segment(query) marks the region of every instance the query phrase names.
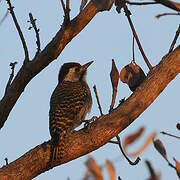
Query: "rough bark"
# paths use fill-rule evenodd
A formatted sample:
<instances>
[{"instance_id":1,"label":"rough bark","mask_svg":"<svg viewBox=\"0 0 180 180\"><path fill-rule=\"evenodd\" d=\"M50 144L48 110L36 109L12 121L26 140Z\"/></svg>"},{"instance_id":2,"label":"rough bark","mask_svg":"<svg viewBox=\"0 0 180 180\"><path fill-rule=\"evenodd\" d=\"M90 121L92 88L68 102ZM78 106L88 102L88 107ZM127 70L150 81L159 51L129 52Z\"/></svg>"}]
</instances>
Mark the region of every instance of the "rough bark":
<instances>
[{"instance_id":1,"label":"rough bark","mask_svg":"<svg viewBox=\"0 0 180 180\"><path fill-rule=\"evenodd\" d=\"M2 128L16 102L20 96L23 92L28 83L40 72L45 68L53 61L58 57L65 47L77 34L81 32L81 30L85 28L85 27L92 19L97 13L101 11L110 10L114 1L115 0L104 0L103 3L98 1L99 0L91 0L84 10L67 24L66 27L64 24L61 28L57 33L50 43L46 46L42 52L31 61L29 61L23 64L23 65L12 82L10 86L2 99L1 98L0 105L0 128Z\"/></svg>"},{"instance_id":2,"label":"rough bark","mask_svg":"<svg viewBox=\"0 0 180 180\"><path fill-rule=\"evenodd\" d=\"M112 138L122 131L128 126L144 112L165 88L176 76L180 71L180 46L178 46L173 52L165 56L159 64L155 67L153 69L148 76L141 86L137 88L135 92L122 104L114 110L109 114L100 117L87 128L82 129L77 132L75 132L68 138L65 146L66 152L61 162L56 162L49 167L47 167L47 163L49 159L50 153L49 142L46 142L36 147L28 152L18 159L0 169L0 179L4 180L5 179L31 179L35 177L41 173L46 171L58 165L66 163L70 161L86 154L99 148L108 142Z\"/></svg>"}]
</instances>

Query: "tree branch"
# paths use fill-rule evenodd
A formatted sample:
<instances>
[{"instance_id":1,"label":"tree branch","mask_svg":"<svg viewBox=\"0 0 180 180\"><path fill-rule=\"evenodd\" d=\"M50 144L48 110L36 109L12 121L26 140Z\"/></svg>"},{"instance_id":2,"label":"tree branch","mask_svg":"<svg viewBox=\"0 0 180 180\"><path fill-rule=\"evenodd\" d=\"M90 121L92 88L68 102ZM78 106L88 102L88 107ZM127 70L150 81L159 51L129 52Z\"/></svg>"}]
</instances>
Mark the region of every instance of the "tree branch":
<instances>
[{"instance_id":1,"label":"tree branch","mask_svg":"<svg viewBox=\"0 0 180 180\"><path fill-rule=\"evenodd\" d=\"M179 25L174 38L170 47L169 52L170 54L173 50L175 45L180 33L180 23Z\"/></svg>"},{"instance_id":2,"label":"tree branch","mask_svg":"<svg viewBox=\"0 0 180 180\"><path fill-rule=\"evenodd\" d=\"M154 0L154 1L163 5L171 9L175 10L179 12L180 10L180 3L175 2L170 0Z\"/></svg>"},{"instance_id":3,"label":"tree branch","mask_svg":"<svg viewBox=\"0 0 180 180\"><path fill-rule=\"evenodd\" d=\"M93 18L98 12L102 11L102 9L107 10L111 8L114 1L112 0L104 0L104 1L109 3L96 4L95 0L91 0L88 4L83 10L82 12L69 22L69 23L66 27L62 27L57 33L52 40L39 54L40 55L36 57L31 61L23 65L17 74L12 83L6 94L1 100L0 103L0 128L2 128L16 102L24 90L27 84L40 72L45 68L53 61L58 57L68 43L78 34L82 31L85 27Z\"/></svg>"},{"instance_id":4,"label":"tree branch","mask_svg":"<svg viewBox=\"0 0 180 180\"><path fill-rule=\"evenodd\" d=\"M29 55L28 50L25 39L22 32L17 20L17 19L13 10L14 7L12 5L10 1L11 0L6 0L9 7L8 10L9 8L10 14L11 14L15 25L21 40L23 47L25 55L25 59L24 61L26 64L29 60Z\"/></svg>"},{"instance_id":5,"label":"tree branch","mask_svg":"<svg viewBox=\"0 0 180 180\"><path fill-rule=\"evenodd\" d=\"M126 3L130 5L136 5L140 6L143 5L141 6L148 5L156 5L160 3L154 2L134 2L126 0Z\"/></svg>"},{"instance_id":6,"label":"tree branch","mask_svg":"<svg viewBox=\"0 0 180 180\"><path fill-rule=\"evenodd\" d=\"M50 147L49 142L47 142L37 146L33 149L28 152L18 159L0 169L0 179L12 179L12 177L18 179L31 179L44 172L58 165L66 163L81 156L82 156L99 148L105 144L123 130L127 127L145 111L158 96L166 87L180 72L180 46L178 46L173 52L165 56L162 60L149 74L146 79L134 92L124 103L109 114L102 116L92 123L87 127L80 130L71 134L68 138L65 145L65 149L66 151L64 156L61 160L61 162L56 161L51 167L46 167L50 157Z\"/></svg>"},{"instance_id":7,"label":"tree branch","mask_svg":"<svg viewBox=\"0 0 180 180\"><path fill-rule=\"evenodd\" d=\"M32 27L33 28L35 32L36 38L37 51L35 55L35 57L40 53L41 49L40 48L40 43L41 45L40 41L39 30L36 25L36 19L34 19L32 13L29 13L29 15L30 21L28 22L30 22L32 26L29 27L29 31Z\"/></svg>"},{"instance_id":8,"label":"tree branch","mask_svg":"<svg viewBox=\"0 0 180 180\"><path fill-rule=\"evenodd\" d=\"M130 16L131 14L131 13L128 8L125 2L124 4L124 9L125 15L126 15L132 31L133 35L136 40L138 46L142 56L143 56L144 60L150 71L151 71L153 67L152 66L145 53L139 39L134 26Z\"/></svg>"},{"instance_id":9,"label":"tree branch","mask_svg":"<svg viewBox=\"0 0 180 180\"><path fill-rule=\"evenodd\" d=\"M170 16L168 15L173 16L179 16L180 15L179 11L178 13L162 13L155 16L158 20L159 18L165 16Z\"/></svg>"},{"instance_id":10,"label":"tree branch","mask_svg":"<svg viewBox=\"0 0 180 180\"><path fill-rule=\"evenodd\" d=\"M5 95L7 92L9 87L10 87L12 80L14 76L14 70L17 63L16 60L15 62L11 62L10 64L11 68L11 72L7 85L6 84Z\"/></svg>"}]
</instances>

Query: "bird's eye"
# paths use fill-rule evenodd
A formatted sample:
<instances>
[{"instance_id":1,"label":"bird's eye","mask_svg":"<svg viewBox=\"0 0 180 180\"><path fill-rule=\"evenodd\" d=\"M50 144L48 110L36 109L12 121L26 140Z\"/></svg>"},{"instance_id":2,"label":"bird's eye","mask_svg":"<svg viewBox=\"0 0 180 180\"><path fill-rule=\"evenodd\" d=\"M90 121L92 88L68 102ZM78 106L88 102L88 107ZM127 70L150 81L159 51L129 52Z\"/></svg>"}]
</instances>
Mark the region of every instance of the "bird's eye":
<instances>
[{"instance_id":1,"label":"bird's eye","mask_svg":"<svg viewBox=\"0 0 180 180\"><path fill-rule=\"evenodd\" d=\"M75 72L79 72L79 68L77 66L75 69Z\"/></svg>"}]
</instances>

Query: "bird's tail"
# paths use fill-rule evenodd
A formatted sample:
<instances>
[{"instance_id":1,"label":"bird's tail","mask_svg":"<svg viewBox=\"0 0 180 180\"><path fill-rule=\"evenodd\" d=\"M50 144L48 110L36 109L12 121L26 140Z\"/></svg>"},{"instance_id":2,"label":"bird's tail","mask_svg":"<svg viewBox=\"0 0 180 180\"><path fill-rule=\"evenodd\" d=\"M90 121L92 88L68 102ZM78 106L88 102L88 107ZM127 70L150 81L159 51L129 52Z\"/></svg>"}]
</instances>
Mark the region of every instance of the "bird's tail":
<instances>
[{"instance_id":1,"label":"bird's tail","mask_svg":"<svg viewBox=\"0 0 180 180\"><path fill-rule=\"evenodd\" d=\"M62 134L64 135L61 135L59 139L58 140L58 141L53 139L51 140L50 153L50 160L48 161L53 162L57 160L61 160L64 154L65 146L65 144L66 134Z\"/></svg>"}]
</instances>

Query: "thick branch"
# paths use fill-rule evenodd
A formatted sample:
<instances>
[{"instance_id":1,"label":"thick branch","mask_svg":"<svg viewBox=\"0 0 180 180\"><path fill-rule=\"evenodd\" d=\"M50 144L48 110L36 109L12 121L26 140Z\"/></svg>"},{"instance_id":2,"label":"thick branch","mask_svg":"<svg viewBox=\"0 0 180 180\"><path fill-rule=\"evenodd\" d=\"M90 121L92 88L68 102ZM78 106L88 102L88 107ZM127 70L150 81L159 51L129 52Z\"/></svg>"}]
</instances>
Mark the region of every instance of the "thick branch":
<instances>
[{"instance_id":1,"label":"thick branch","mask_svg":"<svg viewBox=\"0 0 180 180\"><path fill-rule=\"evenodd\" d=\"M58 57L65 47L77 34L81 32L84 27L88 24L97 13L103 9L105 10L109 10L113 4L113 0L108 0L108 5L107 3L103 6L99 4L94 0L93 0L89 2L89 4L83 10L80 14L70 21L68 25L66 27L62 26L62 27L57 33L50 43L46 46L44 50L41 51L37 57L31 61L28 61L30 62L24 64L17 74L12 83L11 86L0 102L0 128L2 128L9 115L10 112L14 106L16 102L24 90L26 86L31 80L33 78L41 71L46 67L54 60ZM103 1L107 2L107 0Z\"/></svg>"},{"instance_id":2,"label":"thick branch","mask_svg":"<svg viewBox=\"0 0 180 180\"><path fill-rule=\"evenodd\" d=\"M180 3L175 2L170 0L155 0L155 2L159 3L171 9L178 11L180 11Z\"/></svg>"},{"instance_id":3,"label":"thick branch","mask_svg":"<svg viewBox=\"0 0 180 180\"><path fill-rule=\"evenodd\" d=\"M58 165L66 163L70 161L86 154L99 148L105 144L111 139L131 124L140 114L144 112L165 88L176 76L180 71L180 46L165 57L163 59L150 73L147 78L136 90L123 104L109 114L102 116L85 128L73 133L67 140L65 147L66 152L61 162L55 162L52 166L54 167ZM47 165L50 155L49 142L39 145L31 150L15 161L4 167L0 169L0 179L12 179L12 177L18 179L31 179L39 174L48 170Z\"/></svg>"}]
</instances>

